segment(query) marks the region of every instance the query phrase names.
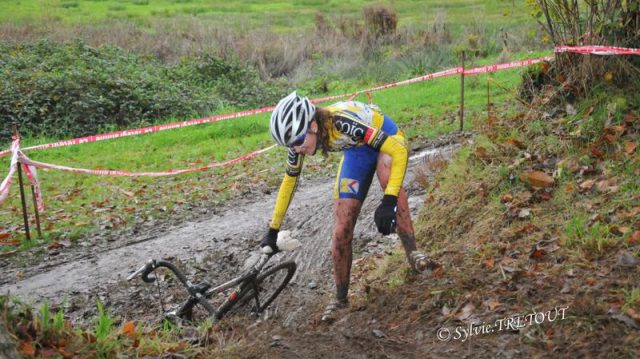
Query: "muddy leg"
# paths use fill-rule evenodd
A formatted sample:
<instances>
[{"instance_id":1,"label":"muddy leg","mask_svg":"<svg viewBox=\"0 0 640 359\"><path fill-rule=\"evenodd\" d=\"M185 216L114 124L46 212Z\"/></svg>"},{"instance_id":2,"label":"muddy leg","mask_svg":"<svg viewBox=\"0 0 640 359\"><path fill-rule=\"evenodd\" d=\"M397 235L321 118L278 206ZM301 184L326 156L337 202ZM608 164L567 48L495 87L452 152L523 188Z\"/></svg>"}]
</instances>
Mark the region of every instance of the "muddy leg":
<instances>
[{"instance_id":1,"label":"muddy leg","mask_svg":"<svg viewBox=\"0 0 640 359\"><path fill-rule=\"evenodd\" d=\"M354 229L357 218L361 208L362 202L355 199L337 199L334 203L335 210L334 213L334 231L332 239L332 253L333 261L334 279L336 286L336 299L342 302L346 302L347 298L352 260L352 242Z\"/></svg>"},{"instance_id":2,"label":"muddy leg","mask_svg":"<svg viewBox=\"0 0 640 359\"><path fill-rule=\"evenodd\" d=\"M408 203L408 197L404 189L401 189L398 199L397 212L397 232L405 251L408 260L411 252L417 250L416 241L412 224L411 215Z\"/></svg>"},{"instance_id":3,"label":"muddy leg","mask_svg":"<svg viewBox=\"0 0 640 359\"><path fill-rule=\"evenodd\" d=\"M397 232L403 246L408 261L411 264L410 252L417 250L416 242L408 202L408 196L405 190L403 188L399 191L397 206ZM378 179L383 190L386 188L389 179L391 167L391 157L385 154L379 154L376 171Z\"/></svg>"}]
</instances>

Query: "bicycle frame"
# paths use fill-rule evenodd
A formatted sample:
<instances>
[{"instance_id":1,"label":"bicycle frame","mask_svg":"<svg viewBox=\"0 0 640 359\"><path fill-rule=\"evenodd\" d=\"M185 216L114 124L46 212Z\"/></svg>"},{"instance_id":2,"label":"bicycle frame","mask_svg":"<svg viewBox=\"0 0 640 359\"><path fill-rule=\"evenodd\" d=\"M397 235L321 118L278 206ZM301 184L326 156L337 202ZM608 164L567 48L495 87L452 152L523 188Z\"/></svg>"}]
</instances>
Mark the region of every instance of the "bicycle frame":
<instances>
[{"instance_id":1,"label":"bicycle frame","mask_svg":"<svg viewBox=\"0 0 640 359\"><path fill-rule=\"evenodd\" d=\"M206 282L194 285L173 263L163 260L150 260L143 266L128 277L128 281L140 274L144 282L151 283L155 281L155 277L148 277L157 268L163 267L167 268L173 272L189 293L189 297L184 303L174 310L167 313L165 315L181 317L183 313L191 309L197 304L202 304L209 313L212 318L217 319L221 317L220 310L229 300L236 300L237 293L233 292L218 308L215 308L206 300L214 295L220 293L241 283L250 282L255 286L254 280L270 259L272 255L263 254L258 261L248 272L238 277L228 281L213 288ZM254 287L254 297L257 307L260 307L257 288Z\"/></svg>"},{"instance_id":2,"label":"bicycle frame","mask_svg":"<svg viewBox=\"0 0 640 359\"><path fill-rule=\"evenodd\" d=\"M214 288L208 289L204 294L205 297L208 297L214 294L219 293L236 285L243 282L252 277L255 277L266 264L272 256L263 254L257 263L253 266L252 270L247 273L246 274L222 284Z\"/></svg>"}]
</instances>

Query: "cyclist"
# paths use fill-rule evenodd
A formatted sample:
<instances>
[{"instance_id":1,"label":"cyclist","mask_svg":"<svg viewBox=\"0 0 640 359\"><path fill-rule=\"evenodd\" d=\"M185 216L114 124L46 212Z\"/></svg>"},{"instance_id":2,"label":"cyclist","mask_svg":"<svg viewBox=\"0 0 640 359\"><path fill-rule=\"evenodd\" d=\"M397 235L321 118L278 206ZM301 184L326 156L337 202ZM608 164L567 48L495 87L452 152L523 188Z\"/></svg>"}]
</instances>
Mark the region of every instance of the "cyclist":
<instances>
[{"instance_id":1,"label":"cyclist","mask_svg":"<svg viewBox=\"0 0 640 359\"><path fill-rule=\"evenodd\" d=\"M297 95L295 91L279 101L271 116L270 128L273 139L280 145L288 147L288 157L285 174L278 193L274 211L268 231L261 242L261 250L269 255L278 252L276 243L277 235L296 188L305 155L314 155L319 148L325 156L328 151L343 151L334 191L334 229L332 237L332 251L334 279L336 287L336 297L326 309L322 320L332 320L336 309L346 307L352 259L352 241L355 224L375 172L384 191L384 195L374 217L378 231L384 235L394 232L396 228L410 265L417 272L423 271L432 264L424 254L417 250L406 192L402 188L408 160L408 146L404 136L395 123L376 106L353 101L338 102L328 107L315 107L308 98Z\"/></svg>"}]
</instances>

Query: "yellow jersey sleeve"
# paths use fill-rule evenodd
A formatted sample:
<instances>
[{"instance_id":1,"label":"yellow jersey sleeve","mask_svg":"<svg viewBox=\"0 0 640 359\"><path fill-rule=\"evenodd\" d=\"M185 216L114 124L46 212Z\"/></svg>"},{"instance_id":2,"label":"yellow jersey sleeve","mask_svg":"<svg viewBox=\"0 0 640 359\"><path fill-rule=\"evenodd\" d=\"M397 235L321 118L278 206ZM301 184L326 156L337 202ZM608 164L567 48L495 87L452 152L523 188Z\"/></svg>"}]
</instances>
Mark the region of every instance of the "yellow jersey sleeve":
<instances>
[{"instance_id":1,"label":"yellow jersey sleeve","mask_svg":"<svg viewBox=\"0 0 640 359\"><path fill-rule=\"evenodd\" d=\"M301 172L304 156L296 153L291 149L289 149L285 175L282 181L277 195L276 202L270 225L271 228L276 229L280 229L281 226L298 184L298 179Z\"/></svg>"}]
</instances>

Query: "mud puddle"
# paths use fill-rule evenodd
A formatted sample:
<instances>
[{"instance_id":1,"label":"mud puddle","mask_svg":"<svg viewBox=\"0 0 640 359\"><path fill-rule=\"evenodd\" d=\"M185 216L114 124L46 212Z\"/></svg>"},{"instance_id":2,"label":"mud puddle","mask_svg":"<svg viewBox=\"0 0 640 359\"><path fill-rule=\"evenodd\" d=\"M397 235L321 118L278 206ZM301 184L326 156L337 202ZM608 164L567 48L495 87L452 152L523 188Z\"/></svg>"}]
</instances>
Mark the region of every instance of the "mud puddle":
<instances>
[{"instance_id":1,"label":"mud puddle","mask_svg":"<svg viewBox=\"0 0 640 359\"><path fill-rule=\"evenodd\" d=\"M262 194L212 215L207 220L188 222L166 229L158 229L156 234L132 238L123 238L97 251L90 247L80 248L56 262L40 265L20 278L15 268L8 268L9 275L4 278L0 293L9 293L35 305L47 300L54 309L64 305L66 315L73 321L86 324L96 316L96 300L100 300L118 320L157 320L163 311L181 299L178 288L172 277L159 273L158 284L148 285L139 280L127 282L125 278L149 259L165 258L175 261L184 269L190 278L204 279L213 283L220 283L234 277L256 258L256 249L271 216L276 194ZM295 260L299 268L284 296L279 297L268 315L280 315L285 325L307 318L310 303L332 292L330 242L333 223L333 180L320 179L306 180L302 178L283 226L302 242L302 246L292 253L278 254L274 261ZM419 183L431 161L448 159L468 135L450 135L414 149L405 181L414 218L425 198ZM384 237L376 232L372 215L383 194L378 185L374 183L362 209L354 236L354 258L388 251L396 244L393 236Z\"/></svg>"}]
</instances>

